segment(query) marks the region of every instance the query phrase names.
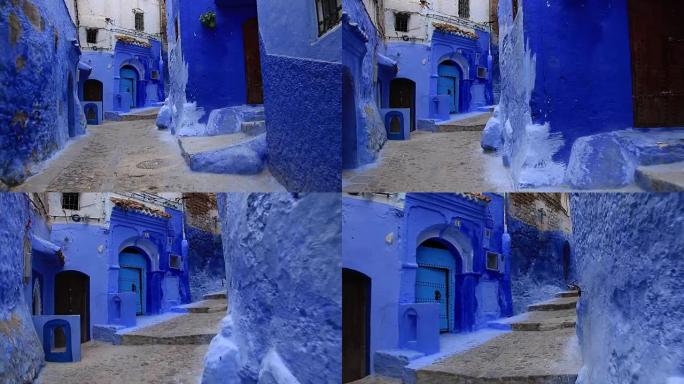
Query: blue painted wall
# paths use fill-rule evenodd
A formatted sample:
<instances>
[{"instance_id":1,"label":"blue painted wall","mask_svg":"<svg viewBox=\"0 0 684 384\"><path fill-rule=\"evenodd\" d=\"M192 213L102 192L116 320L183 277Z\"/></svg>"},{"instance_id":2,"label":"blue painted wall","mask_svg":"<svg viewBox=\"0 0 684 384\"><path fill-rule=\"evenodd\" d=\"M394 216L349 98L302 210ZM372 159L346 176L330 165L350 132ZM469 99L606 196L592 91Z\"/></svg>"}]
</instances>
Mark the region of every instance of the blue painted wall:
<instances>
[{"instance_id":1,"label":"blue painted wall","mask_svg":"<svg viewBox=\"0 0 684 384\"><path fill-rule=\"evenodd\" d=\"M370 366L374 367L375 352L379 350L391 350L399 347L399 299L400 280L402 268L400 255L404 253L404 213L402 209L387 204L347 197L343 199L342 212L342 267L360 272L371 278Z\"/></svg>"},{"instance_id":2,"label":"blue painted wall","mask_svg":"<svg viewBox=\"0 0 684 384\"><path fill-rule=\"evenodd\" d=\"M684 194L635 193L631 194L606 193L602 194L572 194L571 201L577 272L582 292L578 309L577 331L581 347L584 364L578 382L582 384L635 382L646 383L664 383L675 376L684 377L684 305L684 239L681 235L684 231Z\"/></svg>"},{"instance_id":3,"label":"blue painted wall","mask_svg":"<svg viewBox=\"0 0 684 384\"><path fill-rule=\"evenodd\" d=\"M0 245L3 250L3 255L0 259L0 329L4 330L0 334L0 381L9 383L18 382L31 382L37 375L43 364L44 358L42 347L34 329L30 309L30 296L26 298L26 291L30 291L30 284L24 284L22 279L24 267L24 242L33 227L40 232L40 218L32 214L30 202L25 194L1 193L0 198L0 209L3 213L0 217Z\"/></svg>"},{"instance_id":4,"label":"blue painted wall","mask_svg":"<svg viewBox=\"0 0 684 384\"><path fill-rule=\"evenodd\" d=\"M187 240L189 245L188 260L188 265L189 283L192 301L200 300L206 294L226 290L226 284L225 263L223 257L223 252L221 239L220 235L205 231L192 226L186 226L186 232Z\"/></svg>"},{"instance_id":5,"label":"blue painted wall","mask_svg":"<svg viewBox=\"0 0 684 384\"><path fill-rule=\"evenodd\" d=\"M85 132L85 120L81 120L81 108L78 101L77 66L81 50L77 47L76 28L72 22L65 5L62 1L27 0L23 1L4 1L0 11L0 38L3 48L0 54L0 83L3 89L0 93L0 146L3 150L0 154L0 183L12 186L22 182L30 173L30 166L48 158L64 146L69 138ZM72 86L68 86L69 78ZM68 94L70 88L73 92Z\"/></svg>"},{"instance_id":6,"label":"blue painted wall","mask_svg":"<svg viewBox=\"0 0 684 384\"><path fill-rule=\"evenodd\" d=\"M563 183L565 168L569 162L572 146L579 137L632 127L632 90L628 22L626 0L586 0L577 2L522 2L516 20L513 21L510 1L499 2L500 44L500 62L502 89L501 102L502 122L511 123L510 133L505 133L504 162L511 167L514 179L522 184L542 185ZM587 163L587 167L592 168L595 164Z\"/></svg>"},{"instance_id":7,"label":"blue painted wall","mask_svg":"<svg viewBox=\"0 0 684 384\"><path fill-rule=\"evenodd\" d=\"M183 56L188 67L188 79L185 92L188 101L194 101L207 112L201 121L205 122L211 110L224 107L245 104L247 100L242 26L246 20L257 17L256 0L223 1L207 0L180 2L180 32L183 43ZM216 13L216 29L204 27L199 20L201 15L212 10ZM173 18L169 18L168 29L173 30Z\"/></svg>"},{"instance_id":8,"label":"blue painted wall","mask_svg":"<svg viewBox=\"0 0 684 384\"><path fill-rule=\"evenodd\" d=\"M342 73L341 56L341 32L339 24L319 38L314 2L303 0L295 0L287 2L267 1L257 1L261 36L263 44L261 57L264 88L264 104L266 119L269 167L272 174L290 191L339 191L341 187L341 131L342 113L341 109Z\"/></svg>"},{"instance_id":9,"label":"blue painted wall","mask_svg":"<svg viewBox=\"0 0 684 384\"><path fill-rule=\"evenodd\" d=\"M379 55L384 55L386 51L385 44L367 12L361 0L343 0L344 15L343 20L343 33L344 37L342 55L346 81L344 91L345 103L343 107L345 118L343 127L344 133L343 151L346 151L344 168L354 168L375 161L380 150L388 138L379 109L389 107L389 85L397 70L395 66L380 65L383 61L378 59Z\"/></svg>"},{"instance_id":10,"label":"blue painted wall","mask_svg":"<svg viewBox=\"0 0 684 384\"><path fill-rule=\"evenodd\" d=\"M341 283L340 265L341 199L340 194L316 194L292 195L284 193L264 194L235 194L218 195L224 254L227 268L229 313L221 331L212 341L205 359L203 383L248 382L260 382L339 383L341 375Z\"/></svg>"}]
</instances>

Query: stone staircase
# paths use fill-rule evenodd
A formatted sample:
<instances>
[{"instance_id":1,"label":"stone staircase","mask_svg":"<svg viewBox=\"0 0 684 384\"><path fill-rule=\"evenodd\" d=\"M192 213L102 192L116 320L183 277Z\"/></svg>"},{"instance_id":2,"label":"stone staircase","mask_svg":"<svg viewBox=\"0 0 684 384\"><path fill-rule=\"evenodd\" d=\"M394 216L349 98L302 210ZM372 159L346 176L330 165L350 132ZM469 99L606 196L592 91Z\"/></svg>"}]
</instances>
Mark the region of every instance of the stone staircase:
<instances>
[{"instance_id":1,"label":"stone staircase","mask_svg":"<svg viewBox=\"0 0 684 384\"><path fill-rule=\"evenodd\" d=\"M213 293L204 296L204 300L181 306L176 307L171 311L178 312L184 312L184 314L156 324L129 332L122 331L118 333L120 344L125 345L148 345L152 344L173 345L204 344L209 344L220 328L220 322L225 316L227 308L226 293Z\"/></svg>"},{"instance_id":2,"label":"stone staircase","mask_svg":"<svg viewBox=\"0 0 684 384\"><path fill-rule=\"evenodd\" d=\"M484 384L495 383L518 384L568 384L575 383L578 372L582 364L578 341L575 333L576 315L575 307L579 297L579 292L575 291L560 292L555 299L528 306L529 312L507 319L498 320L489 324L493 328L513 330L488 342L462 353L448 357L416 371L415 382L419 384Z\"/></svg>"},{"instance_id":3,"label":"stone staircase","mask_svg":"<svg viewBox=\"0 0 684 384\"><path fill-rule=\"evenodd\" d=\"M120 121L129 121L148 120L152 120L156 119L161 107L149 107L147 108L143 108L131 111L127 113L113 112L105 112L105 120Z\"/></svg>"}]
</instances>

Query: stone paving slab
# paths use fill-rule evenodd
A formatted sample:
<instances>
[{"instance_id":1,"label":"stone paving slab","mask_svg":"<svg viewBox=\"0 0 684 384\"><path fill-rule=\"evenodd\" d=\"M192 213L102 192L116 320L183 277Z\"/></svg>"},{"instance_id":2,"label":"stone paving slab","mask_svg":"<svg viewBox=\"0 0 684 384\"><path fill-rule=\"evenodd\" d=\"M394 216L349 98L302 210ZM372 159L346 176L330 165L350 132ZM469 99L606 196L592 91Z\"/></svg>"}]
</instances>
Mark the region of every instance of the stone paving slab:
<instances>
[{"instance_id":1,"label":"stone paving slab","mask_svg":"<svg viewBox=\"0 0 684 384\"><path fill-rule=\"evenodd\" d=\"M225 299L213 299L209 300L204 300L196 302L189 304L178 306L177 308L186 310L191 313L206 313L221 312L225 313L227 309L227 303Z\"/></svg>"},{"instance_id":2,"label":"stone paving slab","mask_svg":"<svg viewBox=\"0 0 684 384\"><path fill-rule=\"evenodd\" d=\"M570 309L575 309L579 297L559 297L561 298L556 298L546 301L528 306L528 311L554 311Z\"/></svg>"},{"instance_id":3,"label":"stone paving slab","mask_svg":"<svg viewBox=\"0 0 684 384\"><path fill-rule=\"evenodd\" d=\"M574 329L563 329L549 332L515 332L507 333L464 353L447 358L417 371L416 384L487 384L492 383L503 384L574 384L582 363L578 340Z\"/></svg>"},{"instance_id":4,"label":"stone paving slab","mask_svg":"<svg viewBox=\"0 0 684 384\"><path fill-rule=\"evenodd\" d=\"M208 344L214 336L218 333L220 321L226 316L225 312L200 313L191 313L179 316L164 322L130 332L122 333L121 338L122 345L138 345L161 344L173 345L192 344Z\"/></svg>"},{"instance_id":5,"label":"stone paving slab","mask_svg":"<svg viewBox=\"0 0 684 384\"><path fill-rule=\"evenodd\" d=\"M188 192L271 191L285 191L284 187L275 180L267 169L258 175L234 175L193 172L183 158L176 137L167 131L158 130L153 121L144 120L129 122L106 122L102 125L88 126L87 134L70 142L67 147L50 160L34 170L37 174L13 189L14 191L37 192L55 191L92 192L96 191L143 192L181 191Z\"/></svg>"},{"instance_id":6,"label":"stone paving slab","mask_svg":"<svg viewBox=\"0 0 684 384\"><path fill-rule=\"evenodd\" d=\"M111 384L130 383L163 384L171 383L178 384L197 384L202 373L204 357L208 349L208 345L155 345L133 346L112 345L107 343L97 342L89 342L82 345L82 361L75 363L46 363L37 380L36 384L61 384L84 383Z\"/></svg>"},{"instance_id":7,"label":"stone paving slab","mask_svg":"<svg viewBox=\"0 0 684 384\"><path fill-rule=\"evenodd\" d=\"M678 162L674 163L646 166L641 166L637 167L635 177L638 184L646 190L657 192L677 192L684 191L684 162Z\"/></svg>"},{"instance_id":8,"label":"stone paving slab","mask_svg":"<svg viewBox=\"0 0 684 384\"><path fill-rule=\"evenodd\" d=\"M514 331L548 331L566 328L574 328L576 325L576 309L569 309L554 311L534 311L521 314L513 317L501 319L496 321L490 322L488 326L498 329L510 329Z\"/></svg>"},{"instance_id":9,"label":"stone paving slab","mask_svg":"<svg viewBox=\"0 0 684 384\"><path fill-rule=\"evenodd\" d=\"M484 153L480 146L481 132L464 132L435 133L423 132L413 132L409 141L388 141L384 146L376 163L353 170L343 171L343 189L348 192L442 192L465 191L513 191L512 180L499 155Z\"/></svg>"},{"instance_id":10,"label":"stone paving slab","mask_svg":"<svg viewBox=\"0 0 684 384\"><path fill-rule=\"evenodd\" d=\"M493 112L484 112L470 117L453 119L445 122L437 123L437 128L439 132L448 132L471 131L483 131Z\"/></svg>"},{"instance_id":11,"label":"stone paving slab","mask_svg":"<svg viewBox=\"0 0 684 384\"><path fill-rule=\"evenodd\" d=\"M381 376L375 375L371 375L356 381L350 382L350 384L402 384L402 380L400 379Z\"/></svg>"}]
</instances>

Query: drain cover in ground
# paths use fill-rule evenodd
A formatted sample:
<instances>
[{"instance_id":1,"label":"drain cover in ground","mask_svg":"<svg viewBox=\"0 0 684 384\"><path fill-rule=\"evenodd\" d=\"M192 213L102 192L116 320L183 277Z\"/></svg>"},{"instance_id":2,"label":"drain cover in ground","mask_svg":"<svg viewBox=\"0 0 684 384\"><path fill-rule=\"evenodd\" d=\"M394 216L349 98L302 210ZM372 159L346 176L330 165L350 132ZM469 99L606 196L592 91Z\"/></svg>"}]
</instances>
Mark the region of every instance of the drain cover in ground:
<instances>
[{"instance_id":1,"label":"drain cover in ground","mask_svg":"<svg viewBox=\"0 0 684 384\"><path fill-rule=\"evenodd\" d=\"M136 165L137 168L144 169L157 169L165 165L166 165L166 161L162 159L154 159L152 160L148 160L141 162Z\"/></svg>"}]
</instances>

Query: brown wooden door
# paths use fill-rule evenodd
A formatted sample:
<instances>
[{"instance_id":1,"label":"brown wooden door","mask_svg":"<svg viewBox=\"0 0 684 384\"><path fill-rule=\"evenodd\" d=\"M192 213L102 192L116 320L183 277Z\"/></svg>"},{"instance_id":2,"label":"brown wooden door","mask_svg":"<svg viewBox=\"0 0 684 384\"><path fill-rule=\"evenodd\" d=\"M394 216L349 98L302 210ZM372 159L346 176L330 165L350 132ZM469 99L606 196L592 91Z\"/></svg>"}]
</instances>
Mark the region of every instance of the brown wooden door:
<instances>
[{"instance_id":1,"label":"brown wooden door","mask_svg":"<svg viewBox=\"0 0 684 384\"><path fill-rule=\"evenodd\" d=\"M55 314L60 315L80 315L81 333L81 342L84 343L90 340L89 329L89 277L81 272L73 271L66 271L58 274L55 280Z\"/></svg>"},{"instance_id":2,"label":"brown wooden door","mask_svg":"<svg viewBox=\"0 0 684 384\"><path fill-rule=\"evenodd\" d=\"M246 21L243 25L243 42L246 73L247 95L247 104L263 104L263 87L260 62L259 40L258 21L254 18Z\"/></svg>"},{"instance_id":3,"label":"brown wooden door","mask_svg":"<svg viewBox=\"0 0 684 384\"><path fill-rule=\"evenodd\" d=\"M370 337L370 289L371 281L367 276L355 271L343 269L343 301L342 305L343 317L343 353L342 357L343 375L343 383L354 381L367 376L370 372L370 347L369 343Z\"/></svg>"},{"instance_id":4,"label":"brown wooden door","mask_svg":"<svg viewBox=\"0 0 684 384\"><path fill-rule=\"evenodd\" d=\"M684 126L684 2L669 0L629 0L630 31L632 59L634 119L635 127L661 127Z\"/></svg>"},{"instance_id":5,"label":"brown wooden door","mask_svg":"<svg viewBox=\"0 0 684 384\"><path fill-rule=\"evenodd\" d=\"M400 79L393 79L390 84L390 91L389 108L410 108L411 124L411 131L415 131L415 123L416 119L415 112L415 84L412 80L399 78Z\"/></svg>"}]
</instances>

